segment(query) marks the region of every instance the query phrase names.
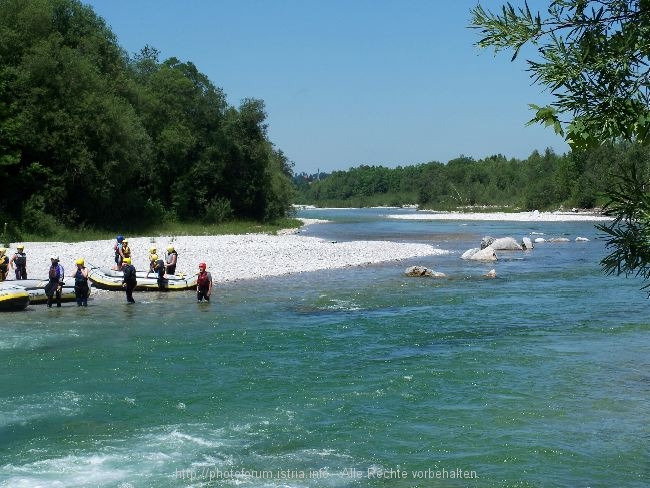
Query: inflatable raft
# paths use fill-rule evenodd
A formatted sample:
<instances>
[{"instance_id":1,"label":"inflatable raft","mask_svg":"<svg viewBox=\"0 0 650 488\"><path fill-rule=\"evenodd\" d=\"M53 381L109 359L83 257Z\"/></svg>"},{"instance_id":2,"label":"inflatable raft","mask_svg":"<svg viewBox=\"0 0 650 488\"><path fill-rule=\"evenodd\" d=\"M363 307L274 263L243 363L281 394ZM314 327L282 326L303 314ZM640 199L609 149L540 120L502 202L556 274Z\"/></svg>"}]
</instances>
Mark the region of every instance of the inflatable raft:
<instances>
[{"instance_id":1,"label":"inflatable raft","mask_svg":"<svg viewBox=\"0 0 650 488\"><path fill-rule=\"evenodd\" d=\"M2 282L0 285L0 311L22 310L26 308L29 303L30 299L29 293L27 292L25 288L16 285L12 283Z\"/></svg>"},{"instance_id":2,"label":"inflatable raft","mask_svg":"<svg viewBox=\"0 0 650 488\"><path fill-rule=\"evenodd\" d=\"M27 280L20 280L13 282L18 286L23 287L29 295L30 300L30 304L45 304L47 301L47 297L45 293L45 287L48 283L48 280L29 279ZM61 302L72 302L76 301L76 296L74 290L74 277L65 277L61 293Z\"/></svg>"},{"instance_id":3,"label":"inflatable raft","mask_svg":"<svg viewBox=\"0 0 650 488\"><path fill-rule=\"evenodd\" d=\"M136 273L137 279L136 291L172 291L195 290L197 285L196 275L189 277L182 275L167 275L159 284L157 276L151 272L147 278L147 271L139 271ZM95 288L114 291L123 290L122 284L123 272L101 267L91 267L89 274L89 280Z\"/></svg>"}]
</instances>

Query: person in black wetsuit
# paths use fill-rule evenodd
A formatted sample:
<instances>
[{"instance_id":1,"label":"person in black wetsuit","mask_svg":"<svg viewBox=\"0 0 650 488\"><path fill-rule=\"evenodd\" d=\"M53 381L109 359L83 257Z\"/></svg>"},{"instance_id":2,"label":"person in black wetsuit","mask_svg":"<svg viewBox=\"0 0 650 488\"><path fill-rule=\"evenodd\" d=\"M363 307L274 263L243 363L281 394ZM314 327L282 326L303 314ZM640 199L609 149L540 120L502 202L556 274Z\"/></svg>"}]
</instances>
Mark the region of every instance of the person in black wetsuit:
<instances>
[{"instance_id":1,"label":"person in black wetsuit","mask_svg":"<svg viewBox=\"0 0 650 488\"><path fill-rule=\"evenodd\" d=\"M12 268L14 268L16 280L27 280L26 259L26 255L24 251L24 245L18 244L16 253L12 257L9 263Z\"/></svg>"},{"instance_id":2,"label":"person in black wetsuit","mask_svg":"<svg viewBox=\"0 0 650 488\"><path fill-rule=\"evenodd\" d=\"M122 269L123 273L123 280L122 285L125 290L127 302L130 303L135 303L135 301L132 294L137 284L136 269L131 263L131 258L124 258L123 263Z\"/></svg>"},{"instance_id":3,"label":"person in black wetsuit","mask_svg":"<svg viewBox=\"0 0 650 488\"><path fill-rule=\"evenodd\" d=\"M88 283L88 270L85 266L85 262L83 258L78 258L75 263L77 267L74 277L75 279L75 284L74 288L77 304L79 307L83 306L87 306L87 303L90 291Z\"/></svg>"}]
</instances>

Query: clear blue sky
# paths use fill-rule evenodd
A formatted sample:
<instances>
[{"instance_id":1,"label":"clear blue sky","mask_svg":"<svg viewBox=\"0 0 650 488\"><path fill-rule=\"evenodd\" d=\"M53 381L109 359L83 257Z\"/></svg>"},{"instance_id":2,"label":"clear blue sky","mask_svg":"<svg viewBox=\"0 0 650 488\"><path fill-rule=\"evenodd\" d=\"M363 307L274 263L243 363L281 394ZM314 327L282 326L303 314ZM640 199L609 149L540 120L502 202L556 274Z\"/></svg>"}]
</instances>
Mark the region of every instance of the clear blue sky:
<instances>
[{"instance_id":1,"label":"clear blue sky","mask_svg":"<svg viewBox=\"0 0 650 488\"><path fill-rule=\"evenodd\" d=\"M160 51L162 60L172 57L191 62L226 94L229 104L237 107L244 97L265 100L269 139L295 163L295 173L346 169L363 164L393 167L433 161L444 162L462 155L480 159L497 153L524 160L535 150L553 149L558 155L568 151L567 144L550 129L524 125L533 115L528 103L545 104L551 99L538 86L533 86L522 59L510 63L511 53L494 54L474 47L480 33L468 27L473 0L81 0L107 21L122 47L132 56L148 43ZM495 10L503 2L485 1L484 5ZM531 8L549 3L535 0L529 2Z\"/></svg>"}]
</instances>

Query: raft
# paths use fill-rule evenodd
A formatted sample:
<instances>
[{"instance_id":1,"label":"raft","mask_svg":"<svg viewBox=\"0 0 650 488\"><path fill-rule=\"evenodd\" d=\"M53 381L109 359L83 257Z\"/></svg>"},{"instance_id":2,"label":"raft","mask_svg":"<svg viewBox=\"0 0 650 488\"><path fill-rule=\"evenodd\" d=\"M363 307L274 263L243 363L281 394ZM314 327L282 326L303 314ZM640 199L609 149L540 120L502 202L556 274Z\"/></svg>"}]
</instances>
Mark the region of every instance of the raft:
<instances>
[{"instance_id":1,"label":"raft","mask_svg":"<svg viewBox=\"0 0 650 488\"><path fill-rule=\"evenodd\" d=\"M2 282L0 285L0 311L22 310L26 308L30 301L29 293L23 287L10 283Z\"/></svg>"},{"instance_id":2,"label":"raft","mask_svg":"<svg viewBox=\"0 0 650 488\"><path fill-rule=\"evenodd\" d=\"M48 283L48 280L30 279L25 280L18 280L14 282L16 286L23 287L29 295L30 300L30 304L43 304L47 303L47 297L45 293L45 287ZM61 302L72 302L76 301L76 297L74 289L74 277L65 277L61 293ZM52 300L56 301L55 295Z\"/></svg>"},{"instance_id":3,"label":"raft","mask_svg":"<svg viewBox=\"0 0 650 488\"><path fill-rule=\"evenodd\" d=\"M174 291L195 290L197 285L197 279L196 275L189 277L182 275L168 275L158 283L158 278L154 273L150 273L147 279L147 271L137 271L137 284L135 288L136 291ZM93 287L104 290L120 291L124 289L122 286L123 272L101 267L91 267L88 276Z\"/></svg>"}]
</instances>

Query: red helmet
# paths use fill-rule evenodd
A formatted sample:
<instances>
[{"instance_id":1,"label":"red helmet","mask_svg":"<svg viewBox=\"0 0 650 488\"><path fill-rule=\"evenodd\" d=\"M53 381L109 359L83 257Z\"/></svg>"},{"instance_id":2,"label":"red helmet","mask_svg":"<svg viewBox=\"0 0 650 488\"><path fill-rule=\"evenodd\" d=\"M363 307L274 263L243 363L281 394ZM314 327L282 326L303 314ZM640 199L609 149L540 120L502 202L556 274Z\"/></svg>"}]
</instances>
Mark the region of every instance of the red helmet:
<instances>
[{"instance_id":1,"label":"red helmet","mask_svg":"<svg viewBox=\"0 0 650 488\"><path fill-rule=\"evenodd\" d=\"M205 262L200 262L199 264L199 268L205 268L207 267Z\"/></svg>"}]
</instances>

